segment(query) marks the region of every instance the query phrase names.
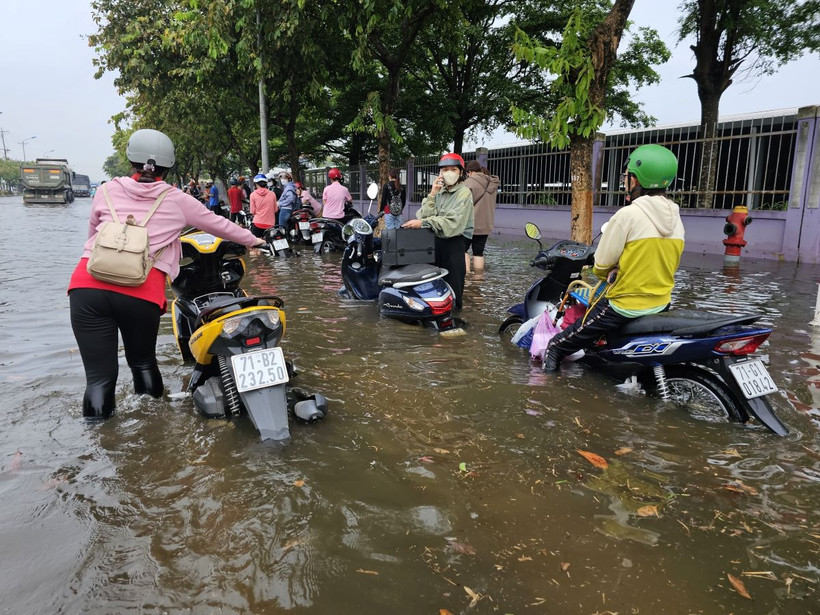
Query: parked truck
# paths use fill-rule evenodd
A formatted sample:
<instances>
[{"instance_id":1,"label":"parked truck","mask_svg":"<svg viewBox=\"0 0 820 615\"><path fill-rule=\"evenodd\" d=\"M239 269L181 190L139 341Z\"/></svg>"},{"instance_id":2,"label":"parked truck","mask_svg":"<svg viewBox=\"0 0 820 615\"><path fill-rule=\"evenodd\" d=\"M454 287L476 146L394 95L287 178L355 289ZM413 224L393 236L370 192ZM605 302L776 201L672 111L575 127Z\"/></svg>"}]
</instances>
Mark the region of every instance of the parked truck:
<instances>
[{"instance_id":1,"label":"parked truck","mask_svg":"<svg viewBox=\"0 0 820 615\"><path fill-rule=\"evenodd\" d=\"M89 197L91 194L91 184L89 176L76 173L74 173L71 184L73 193L75 197Z\"/></svg>"},{"instance_id":2,"label":"parked truck","mask_svg":"<svg viewBox=\"0 0 820 615\"><path fill-rule=\"evenodd\" d=\"M21 176L23 187L23 202L27 204L39 203L50 204L67 204L73 202L74 196L72 185L74 174L66 159L53 159L37 158L34 164L24 163L21 167Z\"/></svg>"}]
</instances>

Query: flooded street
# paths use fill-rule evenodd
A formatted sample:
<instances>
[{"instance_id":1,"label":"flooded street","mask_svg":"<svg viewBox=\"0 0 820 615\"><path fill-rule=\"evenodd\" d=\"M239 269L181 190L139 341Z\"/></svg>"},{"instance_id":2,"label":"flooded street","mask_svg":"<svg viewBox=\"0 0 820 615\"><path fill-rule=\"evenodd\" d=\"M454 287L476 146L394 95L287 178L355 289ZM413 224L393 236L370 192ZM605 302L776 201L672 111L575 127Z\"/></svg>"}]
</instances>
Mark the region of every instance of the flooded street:
<instances>
[{"instance_id":1,"label":"flooded street","mask_svg":"<svg viewBox=\"0 0 820 615\"><path fill-rule=\"evenodd\" d=\"M345 305L338 299L340 254L275 261L256 253L248 257L247 291L283 297L288 325L281 347L300 373L294 384L323 392L330 401L329 417L317 425L292 424L292 441L284 446L262 445L248 418L233 423L200 418L190 400L137 398L121 352L116 416L102 425L84 425L80 409L85 377L70 327L66 287L86 236L90 198L65 206L24 206L17 197L0 199L5 215L0 234L5 252L0 268L0 546L1 613L308 613L312 614L425 613L711 613L803 614L820 611L820 330L806 324L812 320L820 267L744 259L738 273L722 272L722 257L685 254L675 295L676 307L761 312L775 331L760 351L781 391L772 401L792 435L780 439L761 428L696 421L682 409L618 389L606 376L574 365L557 378L545 376L522 349L501 345L497 331L508 306L519 301L538 273L529 267L535 243L490 241L484 277L468 276L463 317L470 324L464 337L441 337L429 330L379 318L376 305ZM167 393L183 391L191 366L181 362L167 314L161 325L158 353ZM594 452L609 461L605 471L592 466L577 450ZM744 586L752 601L740 595L729 575Z\"/></svg>"}]
</instances>

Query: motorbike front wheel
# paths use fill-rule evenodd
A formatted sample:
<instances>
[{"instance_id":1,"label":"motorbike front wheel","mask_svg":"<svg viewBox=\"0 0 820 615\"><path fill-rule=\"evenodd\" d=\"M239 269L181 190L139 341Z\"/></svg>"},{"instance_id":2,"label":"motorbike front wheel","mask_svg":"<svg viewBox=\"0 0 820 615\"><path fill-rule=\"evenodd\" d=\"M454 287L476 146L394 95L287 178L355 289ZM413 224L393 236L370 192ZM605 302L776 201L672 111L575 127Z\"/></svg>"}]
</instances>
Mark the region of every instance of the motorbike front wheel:
<instances>
[{"instance_id":1,"label":"motorbike front wheel","mask_svg":"<svg viewBox=\"0 0 820 615\"><path fill-rule=\"evenodd\" d=\"M333 250L333 244L329 241L323 241L321 245L320 252L323 254L327 254L332 252Z\"/></svg>"},{"instance_id":2,"label":"motorbike front wheel","mask_svg":"<svg viewBox=\"0 0 820 615\"><path fill-rule=\"evenodd\" d=\"M685 407L694 418L710 422L723 422L730 421L744 423L749 420L748 414L736 400L726 384L713 374L697 367L685 365L666 366L666 381L669 391L670 400ZM657 394L657 384L653 381L652 391Z\"/></svg>"},{"instance_id":3,"label":"motorbike front wheel","mask_svg":"<svg viewBox=\"0 0 820 615\"><path fill-rule=\"evenodd\" d=\"M512 315L503 322L499 328L499 334L507 341L511 341L523 323L523 318L518 315Z\"/></svg>"}]
</instances>

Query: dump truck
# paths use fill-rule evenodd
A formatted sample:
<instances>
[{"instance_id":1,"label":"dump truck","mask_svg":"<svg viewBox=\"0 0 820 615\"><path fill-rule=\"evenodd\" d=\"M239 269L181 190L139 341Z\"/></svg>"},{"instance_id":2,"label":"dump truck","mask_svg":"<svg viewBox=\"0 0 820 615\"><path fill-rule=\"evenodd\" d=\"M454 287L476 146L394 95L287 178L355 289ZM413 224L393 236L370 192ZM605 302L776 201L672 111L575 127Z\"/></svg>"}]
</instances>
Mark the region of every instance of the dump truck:
<instances>
[{"instance_id":1,"label":"dump truck","mask_svg":"<svg viewBox=\"0 0 820 615\"><path fill-rule=\"evenodd\" d=\"M76 173L74 173L71 184L73 193L75 197L89 197L91 194L91 184L89 176Z\"/></svg>"},{"instance_id":2,"label":"dump truck","mask_svg":"<svg viewBox=\"0 0 820 615\"><path fill-rule=\"evenodd\" d=\"M67 204L73 202L74 196L72 185L74 174L66 159L53 159L37 158L34 164L24 163L21 167L21 176L23 187L23 202L27 204L39 203L48 204Z\"/></svg>"}]
</instances>

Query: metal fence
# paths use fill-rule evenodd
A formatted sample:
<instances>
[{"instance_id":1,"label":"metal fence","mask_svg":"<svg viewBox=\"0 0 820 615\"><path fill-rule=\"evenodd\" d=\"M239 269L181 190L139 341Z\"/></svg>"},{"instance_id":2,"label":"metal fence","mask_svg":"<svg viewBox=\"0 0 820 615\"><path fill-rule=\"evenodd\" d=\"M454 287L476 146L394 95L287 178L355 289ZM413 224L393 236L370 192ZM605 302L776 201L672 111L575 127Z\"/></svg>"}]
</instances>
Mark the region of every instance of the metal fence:
<instances>
[{"instance_id":1,"label":"metal fence","mask_svg":"<svg viewBox=\"0 0 820 615\"><path fill-rule=\"evenodd\" d=\"M797 134L797 109L783 112L727 118L718 124L715 138L707 141L698 125L684 125L638 130L614 131L603 135L593 161L593 176L598 178L597 205L614 206L624 203L619 178L629 154L638 145L653 143L668 147L678 156L679 166L678 177L670 188L669 196L683 207L696 207L700 196L701 154L708 144L716 148L717 171L712 204L714 209L727 209L742 204L754 209L785 210L788 206ZM565 206L571 205L571 179L569 150L555 150L542 142L487 150L487 166L491 173L501 178L497 203L538 207ZM418 202L428 193L438 172L438 156L427 156L396 164L411 201ZM370 166L352 170L342 168L348 187L355 200L366 198L362 187L378 179L378 167ZM319 194L326 183L326 168L307 170L307 184ZM478 158L477 152L467 152L462 155L466 161Z\"/></svg>"}]
</instances>

